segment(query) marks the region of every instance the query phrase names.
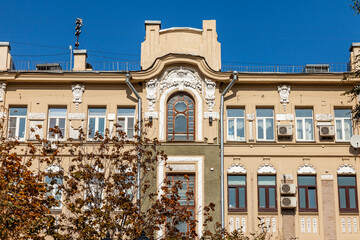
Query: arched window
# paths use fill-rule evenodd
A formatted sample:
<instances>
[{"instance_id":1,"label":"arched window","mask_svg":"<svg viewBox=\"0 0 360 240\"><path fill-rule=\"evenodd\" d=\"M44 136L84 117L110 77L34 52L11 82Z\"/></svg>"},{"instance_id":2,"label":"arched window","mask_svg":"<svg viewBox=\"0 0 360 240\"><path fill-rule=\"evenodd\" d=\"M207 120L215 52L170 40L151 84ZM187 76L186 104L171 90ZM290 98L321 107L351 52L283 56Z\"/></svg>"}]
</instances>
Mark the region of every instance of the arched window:
<instances>
[{"instance_id":1,"label":"arched window","mask_svg":"<svg viewBox=\"0 0 360 240\"><path fill-rule=\"evenodd\" d=\"M172 96L169 100L167 106L167 137L168 141L175 140L194 140L195 125L194 108L195 108L193 99L185 93L180 92Z\"/></svg>"}]
</instances>

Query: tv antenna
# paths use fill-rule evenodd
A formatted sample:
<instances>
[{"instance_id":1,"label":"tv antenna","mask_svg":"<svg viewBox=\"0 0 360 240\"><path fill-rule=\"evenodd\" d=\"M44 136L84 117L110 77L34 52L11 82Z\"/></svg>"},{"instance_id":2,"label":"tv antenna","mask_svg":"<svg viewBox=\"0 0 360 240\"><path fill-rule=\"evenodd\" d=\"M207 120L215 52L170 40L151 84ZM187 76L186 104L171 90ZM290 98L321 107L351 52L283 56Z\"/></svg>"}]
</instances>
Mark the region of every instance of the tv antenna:
<instances>
[{"instance_id":1,"label":"tv antenna","mask_svg":"<svg viewBox=\"0 0 360 240\"><path fill-rule=\"evenodd\" d=\"M75 49L78 49L79 43L79 36L81 32L81 28L83 24L83 19L81 18L76 18L75 24L76 23L75 31L75 35L77 38L77 40L75 44Z\"/></svg>"}]
</instances>

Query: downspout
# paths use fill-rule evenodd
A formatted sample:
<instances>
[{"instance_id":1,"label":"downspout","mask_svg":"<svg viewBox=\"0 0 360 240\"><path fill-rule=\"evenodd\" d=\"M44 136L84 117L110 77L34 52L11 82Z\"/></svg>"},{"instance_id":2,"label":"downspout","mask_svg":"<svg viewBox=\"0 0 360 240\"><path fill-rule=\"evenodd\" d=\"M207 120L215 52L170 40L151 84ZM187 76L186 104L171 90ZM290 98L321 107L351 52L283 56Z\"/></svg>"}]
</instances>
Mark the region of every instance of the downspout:
<instances>
[{"instance_id":1,"label":"downspout","mask_svg":"<svg viewBox=\"0 0 360 240\"><path fill-rule=\"evenodd\" d=\"M237 80L238 76L236 71L233 71L233 78L229 85L227 86L221 95L220 110L220 151L221 171L221 226L223 230L225 227L225 213L224 192L224 116L223 118L224 112L224 97Z\"/></svg>"},{"instance_id":2,"label":"downspout","mask_svg":"<svg viewBox=\"0 0 360 240\"><path fill-rule=\"evenodd\" d=\"M140 96L136 90L133 86L130 81L131 77L131 75L132 74L128 73L126 75L126 83L128 86L136 96L138 100L138 137L141 138L142 128L142 100ZM141 157L139 151L138 154L138 163L137 180L137 184L138 188L137 193L137 200L140 207L140 171L141 163L140 165Z\"/></svg>"}]
</instances>

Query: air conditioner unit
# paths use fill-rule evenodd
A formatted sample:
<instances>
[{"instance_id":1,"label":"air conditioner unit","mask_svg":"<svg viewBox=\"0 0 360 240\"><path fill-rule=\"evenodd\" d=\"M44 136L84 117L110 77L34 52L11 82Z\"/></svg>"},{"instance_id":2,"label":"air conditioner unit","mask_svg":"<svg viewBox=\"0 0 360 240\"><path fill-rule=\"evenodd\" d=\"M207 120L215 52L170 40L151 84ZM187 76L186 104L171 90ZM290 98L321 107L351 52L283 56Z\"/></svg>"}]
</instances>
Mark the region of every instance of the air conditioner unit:
<instances>
[{"instance_id":1,"label":"air conditioner unit","mask_svg":"<svg viewBox=\"0 0 360 240\"><path fill-rule=\"evenodd\" d=\"M281 194L286 195L291 195L296 194L296 188L295 184L289 184L283 183L285 184L281 184L280 191Z\"/></svg>"},{"instance_id":2,"label":"air conditioner unit","mask_svg":"<svg viewBox=\"0 0 360 240\"><path fill-rule=\"evenodd\" d=\"M320 137L330 137L335 135L335 129L333 125L327 125L325 126L320 126Z\"/></svg>"},{"instance_id":3,"label":"air conditioner unit","mask_svg":"<svg viewBox=\"0 0 360 240\"><path fill-rule=\"evenodd\" d=\"M278 128L278 134L279 138L281 136L292 136L293 134L293 129L292 131L293 126L291 125L279 125Z\"/></svg>"},{"instance_id":4,"label":"air conditioner unit","mask_svg":"<svg viewBox=\"0 0 360 240\"><path fill-rule=\"evenodd\" d=\"M296 208L297 204L297 200L296 197L281 197L281 208Z\"/></svg>"}]
</instances>

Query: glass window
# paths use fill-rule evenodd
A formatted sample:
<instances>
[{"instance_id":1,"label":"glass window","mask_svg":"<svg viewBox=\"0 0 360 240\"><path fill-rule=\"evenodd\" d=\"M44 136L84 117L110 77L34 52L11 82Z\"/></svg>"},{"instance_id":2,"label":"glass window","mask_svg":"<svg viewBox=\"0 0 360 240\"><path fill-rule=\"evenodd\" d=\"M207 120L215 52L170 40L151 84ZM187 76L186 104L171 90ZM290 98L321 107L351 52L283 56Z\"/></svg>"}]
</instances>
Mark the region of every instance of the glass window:
<instances>
[{"instance_id":1,"label":"glass window","mask_svg":"<svg viewBox=\"0 0 360 240\"><path fill-rule=\"evenodd\" d=\"M49 125L48 139L63 140L65 139L66 129L66 119L67 109L65 108L51 108L50 107L49 112L48 127ZM56 126L60 132L61 130L61 133L57 133L50 129L55 129Z\"/></svg>"},{"instance_id":2,"label":"glass window","mask_svg":"<svg viewBox=\"0 0 360 240\"><path fill-rule=\"evenodd\" d=\"M195 107L193 99L185 93L178 93L171 97L168 102L167 107L167 137L168 141L175 140L195 140Z\"/></svg>"},{"instance_id":3,"label":"glass window","mask_svg":"<svg viewBox=\"0 0 360 240\"><path fill-rule=\"evenodd\" d=\"M25 140L26 128L26 127L27 107L10 107L9 112L9 130L8 134L9 138L11 138L21 140Z\"/></svg>"},{"instance_id":4,"label":"glass window","mask_svg":"<svg viewBox=\"0 0 360 240\"><path fill-rule=\"evenodd\" d=\"M88 113L88 138L90 139L94 139L97 135L98 134L100 136L104 136L105 126L106 108L89 108Z\"/></svg>"},{"instance_id":5,"label":"glass window","mask_svg":"<svg viewBox=\"0 0 360 240\"><path fill-rule=\"evenodd\" d=\"M119 130L126 133L128 139L132 139L134 136L135 116L135 109L133 108L118 108L117 115L118 130Z\"/></svg>"},{"instance_id":6,"label":"glass window","mask_svg":"<svg viewBox=\"0 0 360 240\"><path fill-rule=\"evenodd\" d=\"M47 185L47 190L48 190L47 194L48 196L52 196L58 201L58 205L52 208L55 209L61 209L62 205L61 206L62 195L61 191L59 189L59 185L62 185L63 183L63 182L62 178L58 177L53 177L45 176L45 182Z\"/></svg>"},{"instance_id":7,"label":"glass window","mask_svg":"<svg viewBox=\"0 0 360 240\"><path fill-rule=\"evenodd\" d=\"M316 177L315 175L309 176L300 176L302 175L298 176L298 181L299 201L299 211L317 211L317 194L316 181Z\"/></svg>"},{"instance_id":8,"label":"glass window","mask_svg":"<svg viewBox=\"0 0 360 240\"><path fill-rule=\"evenodd\" d=\"M247 207L246 200L246 176L244 175L229 175L228 178L228 203L229 211L246 211L246 205Z\"/></svg>"},{"instance_id":9,"label":"glass window","mask_svg":"<svg viewBox=\"0 0 360 240\"><path fill-rule=\"evenodd\" d=\"M357 192L356 183L356 177L352 175L349 175L345 176L338 176L338 184L339 204L340 212L358 212Z\"/></svg>"},{"instance_id":10,"label":"glass window","mask_svg":"<svg viewBox=\"0 0 360 240\"><path fill-rule=\"evenodd\" d=\"M276 194L276 176L272 175L259 175L258 178L258 205L259 211L277 211L277 207L276 200L277 199Z\"/></svg>"},{"instance_id":11,"label":"glass window","mask_svg":"<svg viewBox=\"0 0 360 240\"><path fill-rule=\"evenodd\" d=\"M273 109L256 109L257 130L257 140L263 141L274 140L274 114Z\"/></svg>"},{"instance_id":12,"label":"glass window","mask_svg":"<svg viewBox=\"0 0 360 240\"><path fill-rule=\"evenodd\" d=\"M351 113L351 109L336 109L334 110L335 114L335 118L336 136L336 141L349 141L352 135L352 121L351 117L352 117Z\"/></svg>"},{"instance_id":13,"label":"glass window","mask_svg":"<svg viewBox=\"0 0 360 240\"><path fill-rule=\"evenodd\" d=\"M296 139L299 141L312 141L314 140L313 121L313 110L311 109L297 109L295 110L296 114Z\"/></svg>"},{"instance_id":14,"label":"glass window","mask_svg":"<svg viewBox=\"0 0 360 240\"><path fill-rule=\"evenodd\" d=\"M245 140L245 113L244 109L227 109L227 114L228 134L228 140L232 140L241 141Z\"/></svg>"}]
</instances>

